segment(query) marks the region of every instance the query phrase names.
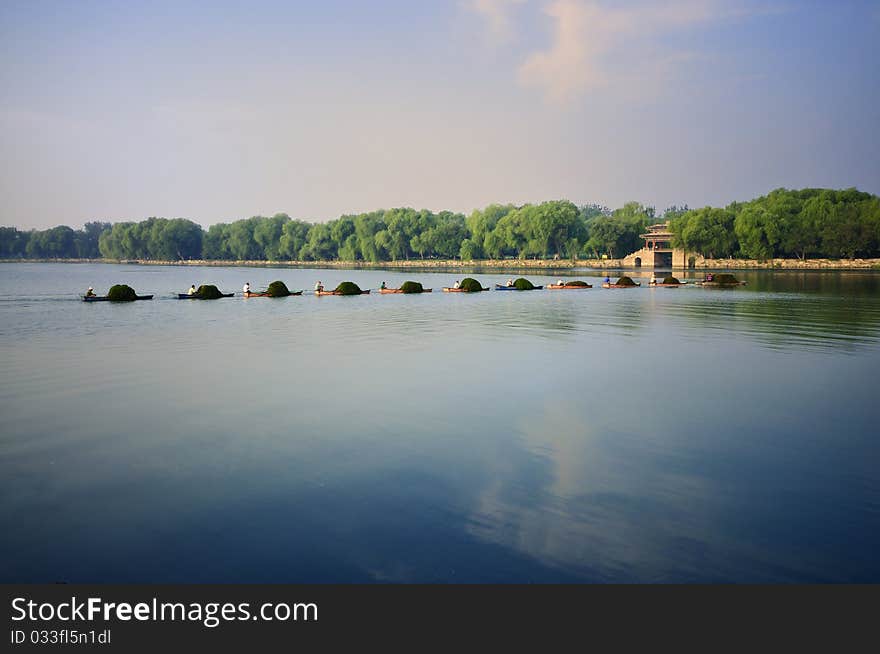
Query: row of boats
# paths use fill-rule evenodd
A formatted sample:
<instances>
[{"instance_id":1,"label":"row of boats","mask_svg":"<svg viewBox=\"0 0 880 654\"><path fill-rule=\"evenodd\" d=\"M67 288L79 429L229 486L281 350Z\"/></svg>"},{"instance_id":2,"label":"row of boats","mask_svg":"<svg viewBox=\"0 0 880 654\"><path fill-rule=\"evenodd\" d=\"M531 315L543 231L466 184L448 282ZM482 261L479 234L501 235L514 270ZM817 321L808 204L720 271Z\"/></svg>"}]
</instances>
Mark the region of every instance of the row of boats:
<instances>
[{"instance_id":1,"label":"row of boats","mask_svg":"<svg viewBox=\"0 0 880 654\"><path fill-rule=\"evenodd\" d=\"M647 287L676 288L690 284L696 286L722 286L726 287L746 285L746 282L737 280L731 275L725 275L724 279L716 280L712 275L708 275L702 280L691 282L683 281L673 278L666 278L662 281L652 278ZM545 288L549 290L585 290L593 288L593 285L579 280L568 282L561 280L555 284L533 286L529 282L528 287L516 286L511 280L506 284L494 284L494 290L502 291L541 290ZM641 284L625 276L612 283L607 276L601 286L607 289L641 288ZM433 288L424 288L419 285L417 290L385 287L384 283L377 291L381 294L432 293ZM176 294L178 300L215 299L233 297L235 293L220 293L209 298L193 292ZM444 293L462 293L473 292L479 289L472 287L467 288L461 287L457 281L455 286L441 288ZM266 291L252 292L247 284L241 296L248 298L253 297L278 297ZM109 296L98 296L93 294L90 287L89 294L82 296L83 301L90 302L113 301ZM347 295L353 294L326 290L322 287L314 291L315 296ZM152 300L154 295L137 295L132 299L141 300ZM289 291L285 296L303 296L303 290ZM370 294L372 289L358 290L358 294ZM493 288L479 286L480 291L489 291Z\"/></svg>"}]
</instances>

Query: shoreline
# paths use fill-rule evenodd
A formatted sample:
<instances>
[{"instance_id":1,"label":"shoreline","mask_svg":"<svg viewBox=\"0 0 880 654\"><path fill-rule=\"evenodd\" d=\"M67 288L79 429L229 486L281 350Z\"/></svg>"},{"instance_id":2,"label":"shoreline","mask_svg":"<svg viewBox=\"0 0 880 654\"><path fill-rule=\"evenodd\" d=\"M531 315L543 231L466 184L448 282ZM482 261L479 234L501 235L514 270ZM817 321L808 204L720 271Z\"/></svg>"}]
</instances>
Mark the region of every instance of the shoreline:
<instances>
[{"instance_id":1,"label":"shoreline","mask_svg":"<svg viewBox=\"0 0 880 654\"><path fill-rule=\"evenodd\" d=\"M183 260L171 261L149 260L83 259L0 259L0 263L56 263L79 264L113 264L212 267L256 267L375 269L474 269L484 268L504 270L552 270L597 269L650 270L649 266L637 267L623 265L621 259L556 260L550 259L496 260L408 260L383 262L347 261L243 261L223 260ZM862 259L775 259L764 261L740 259L706 259L699 257L692 268L672 268L677 270L880 270L880 258Z\"/></svg>"}]
</instances>

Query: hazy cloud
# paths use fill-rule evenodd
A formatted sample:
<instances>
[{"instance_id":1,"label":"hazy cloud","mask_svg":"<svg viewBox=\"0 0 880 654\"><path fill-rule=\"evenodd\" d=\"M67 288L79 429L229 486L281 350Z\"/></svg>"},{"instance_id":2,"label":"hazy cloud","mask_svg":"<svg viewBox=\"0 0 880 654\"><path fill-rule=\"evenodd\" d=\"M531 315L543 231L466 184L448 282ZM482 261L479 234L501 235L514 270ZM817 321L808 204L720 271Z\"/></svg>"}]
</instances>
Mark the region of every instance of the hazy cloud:
<instances>
[{"instance_id":1,"label":"hazy cloud","mask_svg":"<svg viewBox=\"0 0 880 654\"><path fill-rule=\"evenodd\" d=\"M643 44L651 38L670 31L722 19L751 15L757 11L743 6L730 7L716 0L680 0L668 2L644 2L624 9L608 6L592 0L553 0L544 7L544 13L551 18L554 24L552 41L548 49L529 54L518 70L519 81L524 85L541 89L549 100L556 103L564 103L586 91L607 85L609 81L608 61L618 49L629 44ZM694 53L654 52L648 61L637 62L640 68L647 67L671 73L674 63L693 59ZM664 63L658 68L656 58Z\"/></svg>"},{"instance_id":2,"label":"hazy cloud","mask_svg":"<svg viewBox=\"0 0 880 654\"><path fill-rule=\"evenodd\" d=\"M470 0L468 7L473 11L483 16L488 26L489 38L494 45L510 41L514 34L512 11L515 6L523 4L527 0Z\"/></svg>"}]
</instances>

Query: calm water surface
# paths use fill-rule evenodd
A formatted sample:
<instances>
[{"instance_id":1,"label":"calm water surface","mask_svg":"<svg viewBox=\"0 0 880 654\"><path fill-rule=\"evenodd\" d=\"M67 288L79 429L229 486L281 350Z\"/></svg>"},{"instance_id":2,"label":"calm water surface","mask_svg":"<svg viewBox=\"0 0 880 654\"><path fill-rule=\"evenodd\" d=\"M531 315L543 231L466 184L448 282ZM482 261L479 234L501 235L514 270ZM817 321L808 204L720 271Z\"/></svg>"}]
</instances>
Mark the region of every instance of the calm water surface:
<instances>
[{"instance_id":1,"label":"calm water surface","mask_svg":"<svg viewBox=\"0 0 880 654\"><path fill-rule=\"evenodd\" d=\"M743 273L750 285L731 291L702 288L603 290L592 272L595 289L569 292L442 294L460 273L42 264L0 264L0 582L880 582L880 460L877 371L880 367L880 275L873 273ZM417 278L436 292L419 296L240 298L244 281L259 289L276 278L295 290L352 279L365 288ZM129 304L83 303L77 297L91 284L100 295L113 283L126 283L156 300ZM210 302L173 300L191 284L214 283L237 297ZM477 274L485 286L505 280L509 273ZM556 276L528 275L546 285Z\"/></svg>"}]
</instances>

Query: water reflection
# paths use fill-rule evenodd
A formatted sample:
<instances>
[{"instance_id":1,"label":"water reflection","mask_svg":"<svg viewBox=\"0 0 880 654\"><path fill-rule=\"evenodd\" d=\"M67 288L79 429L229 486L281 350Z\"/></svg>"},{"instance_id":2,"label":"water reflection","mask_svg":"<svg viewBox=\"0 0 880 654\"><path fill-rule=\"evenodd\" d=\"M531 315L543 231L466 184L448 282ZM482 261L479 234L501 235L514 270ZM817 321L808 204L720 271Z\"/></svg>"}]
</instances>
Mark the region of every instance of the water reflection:
<instances>
[{"instance_id":1,"label":"water reflection","mask_svg":"<svg viewBox=\"0 0 880 654\"><path fill-rule=\"evenodd\" d=\"M846 293L847 276L802 290L813 278L756 274L747 287L726 293L695 288L613 291L441 294L177 302L171 292L208 280L227 290L282 279L293 289L354 279L364 288L416 278L438 289L450 276L432 272L148 268L105 266L0 266L0 362L5 366L0 381L0 521L11 526L0 545L0 579L8 581L429 581L867 581L880 579L880 480L872 382L880 359L880 294ZM157 294L156 300L128 305L89 306L75 297L87 285L102 289L123 275L140 292ZM530 274L539 285L558 278Z\"/></svg>"},{"instance_id":2,"label":"water reflection","mask_svg":"<svg viewBox=\"0 0 880 654\"><path fill-rule=\"evenodd\" d=\"M750 293L740 295L698 300L665 307L663 312L672 319L682 318L700 330L708 329L756 339L760 343L776 348L809 348L838 350L852 352L876 342L880 336L880 304L874 299L835 296L815 297L793 294Z\"/></svg>"}]
</instances>

